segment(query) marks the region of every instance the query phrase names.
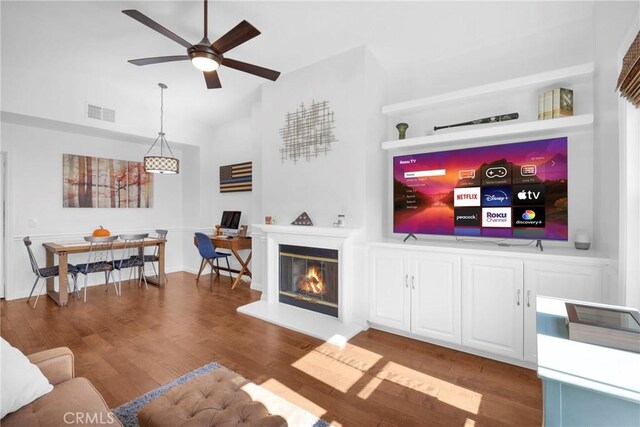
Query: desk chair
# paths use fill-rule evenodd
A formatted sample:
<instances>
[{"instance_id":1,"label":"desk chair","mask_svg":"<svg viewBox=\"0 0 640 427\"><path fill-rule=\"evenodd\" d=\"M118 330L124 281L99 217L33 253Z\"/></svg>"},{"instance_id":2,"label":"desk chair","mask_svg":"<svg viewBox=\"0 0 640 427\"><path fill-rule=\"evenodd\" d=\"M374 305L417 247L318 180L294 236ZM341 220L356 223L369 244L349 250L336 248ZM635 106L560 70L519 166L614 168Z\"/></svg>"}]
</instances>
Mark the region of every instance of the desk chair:
<instances>
[{"instance_id":1,"label":"desk chair","mask_svg":"<svg viewBox=\"0 0 640 427\"><path fill-rule=\"evenodd\" d=\"M141 256L141 251L143 254L144 246L144 239L148 237L148 233L142 234L123 234L118 237L124 242L124 246L122 254L122 258L114 262L114 267L119 273L119 281L120 295L122 287L121 278L121 269L131 268L129 279L130 280L134 268L141 269L138 279L138 285L140 286L142 279L144 279L145 286L148 290L148 286L144 272L144 263L145 265L144 255Z\"/></svg>"},{"instance_id":2,"label":"desk chair","mask_svg":"<svg viewBox=\"0 0 640 427\"><path fill-rule=\"evenodd\" d=\"M205 263L209 263L213 274L214 267L213 260L215 260L217 265L216 272L219 279L219 258L225 258L230 278L233 282L228 258L231 254L217 252L211 240L207 235L197 232L195 235L198 245L197 247L202 259L198 275L195 282L198 283L201 274L205 266Z\"/></svg>"},{"instance_id":3,"label":"desk chair","mask_svg":"<svg viewBox=\"0 0 640 427\"><path fill-rule=\"evenodd\" d=\"M157 278L158 274L155 265L156 262L159 262L159 247L157 244L154 248L154 253L149 255L144 255L144 263L151 263L155 275ZM157 233L157 239L165 240L169 230L158 229L154 231ZM165 283L168 283L168 276L164 272Z\"/></svg>"},{"instance_id":4,"label":"desk chair","mask_svg":"<svg viewBox=\"0 0 640 427\"><path fill-rule=\"evenodd\" d=\"M30 247L32 243L29 236L26 236L23 240L27 250L33 272L37 276L27 301L28 304L39 280L44 279L38 294L36 297L33 307L35 310L40 295L46 282L46 279L59 276L59 266L55 266L42 268L39 268L34 255ZM74 288L75 293L77 298L78 296L77 281L78 269L73 265L67 263L67 272L72 276Z\"/></svg>"},{"instance_id":5,"label":"desk chair","mask_svg":"<svg viewBox=\"0 0 640 427\"><path fill-rule=\"evenodd\" d=\"M113 244L118 238L118 236L96 237L92 236L88 236L83 239L90 243L90 249L88 255L87 263L75 265L80 273L85 275L84 284L84 301L86 304L88 273L104 272L105 276L105 290L108 290L108 284L111 273L115 268L113 253ZM120 290L114 280L114 285L117 295L120 296Z\"/></svg>"}]
</instances>

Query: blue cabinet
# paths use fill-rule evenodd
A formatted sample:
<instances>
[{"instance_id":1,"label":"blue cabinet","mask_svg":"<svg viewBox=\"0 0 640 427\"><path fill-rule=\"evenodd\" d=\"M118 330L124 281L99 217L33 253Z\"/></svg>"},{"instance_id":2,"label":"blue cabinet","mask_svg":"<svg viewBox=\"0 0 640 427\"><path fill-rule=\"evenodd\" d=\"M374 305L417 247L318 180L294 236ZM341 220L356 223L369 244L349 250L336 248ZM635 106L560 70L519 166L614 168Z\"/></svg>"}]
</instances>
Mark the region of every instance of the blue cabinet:
<instances>
[{"instance_id":1,"label":"blue cabinet","mask_svg":"<svg viewBox=\"0 0 640 427\"><path fill-rule=\"evenodd\" d=\"M538 375L543 381L544 419L546 427L565 426L587 427L592 426L602 426L613 427L617 426L632 427L640 426L640 354L572 341L568 339L564 300L549 298L537 297Z\"/></svg>"}]
</instances>

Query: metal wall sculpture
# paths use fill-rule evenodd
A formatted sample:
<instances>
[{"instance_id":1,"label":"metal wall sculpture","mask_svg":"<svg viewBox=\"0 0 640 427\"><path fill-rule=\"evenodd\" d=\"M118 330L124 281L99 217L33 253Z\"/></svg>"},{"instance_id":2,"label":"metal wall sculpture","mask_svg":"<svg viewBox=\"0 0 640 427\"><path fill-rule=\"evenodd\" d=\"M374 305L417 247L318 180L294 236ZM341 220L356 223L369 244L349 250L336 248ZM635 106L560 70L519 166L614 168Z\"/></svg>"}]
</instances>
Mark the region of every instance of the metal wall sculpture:
<instances>
[{"instance_id":1,"label":"metal wall sculpture","mask_svg":"<svg viewBox=\"0 0 640 427\"><path fill-rule=\"evenodd\" d=\"M329 101L312 102L311 106L307 108L303 103L292 113L286 113L285 126L279 130L283 143L282 148L280 149L282 161L291 160L295 163L303 157L308 163L312 157L318 157L321 152L325 154L331 150L331 144L337 141L333 133L334 128L334 114L329 107Z\"/></svg>"}]
</instances>

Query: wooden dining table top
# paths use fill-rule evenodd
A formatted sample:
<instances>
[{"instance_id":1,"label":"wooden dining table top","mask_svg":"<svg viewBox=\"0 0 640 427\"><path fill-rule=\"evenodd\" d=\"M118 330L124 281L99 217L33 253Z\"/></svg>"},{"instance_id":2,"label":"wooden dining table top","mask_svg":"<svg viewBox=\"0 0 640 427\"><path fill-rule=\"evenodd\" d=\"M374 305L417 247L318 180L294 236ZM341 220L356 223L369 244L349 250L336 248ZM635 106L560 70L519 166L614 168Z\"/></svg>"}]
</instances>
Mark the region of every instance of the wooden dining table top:
<instances>
[{"instance_id":1,"label":"wooden dining table top","mask_svg":"<svg viewBox=\"0 0 640 427\"><path fill-rule=\"evenodd\" d=\"M47 251L54 253L59 253L63 252L70 253L79 253L88 252L90 249L90 243L85 241L77 241L73 242L63 242L65 243L47 242L43 243L43 245ZM146 247L155 246L166 243L166 239L146 238L142 245L134 245L137 246L141 246ZM113 249L123 249L125 245L125 242L121 240L115 240L113 243Z\"/></svg>"}]
</instances>

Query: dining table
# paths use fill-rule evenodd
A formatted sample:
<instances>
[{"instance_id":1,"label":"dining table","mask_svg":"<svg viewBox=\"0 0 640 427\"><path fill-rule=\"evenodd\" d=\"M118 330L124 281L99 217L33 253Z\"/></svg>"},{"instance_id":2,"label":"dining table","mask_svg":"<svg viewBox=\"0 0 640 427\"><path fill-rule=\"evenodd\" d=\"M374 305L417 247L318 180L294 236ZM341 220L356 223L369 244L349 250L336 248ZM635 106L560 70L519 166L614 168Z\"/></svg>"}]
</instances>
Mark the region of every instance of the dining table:
<instances>
[{"instance_id":1,"label":"dining table","mask_svg":"<svg viewBox=\"0 0 640 427\"><path fill-rule=\"evenodd\" d=\"M71 241L69 242L45 242L43 245L46 251L46 266L51 267L55 266L55 257L57 254L59 269L59 282L58 291L55 290L53 277L47 279L47 295L61 307L67 306L68 300L69 285L68 274L68 255L73 254L86 253L90 251L91 245L85 241ZM162 287L166 285L165 264L165 249L166 239L146 238L139 247L139 253L141 257L144 253L144 247L158 247L158 267L157 276L145 276L147 283ZM113 245L114 250L124 249L124 241L116 240Z\"/></svg>"}]
</instances>

